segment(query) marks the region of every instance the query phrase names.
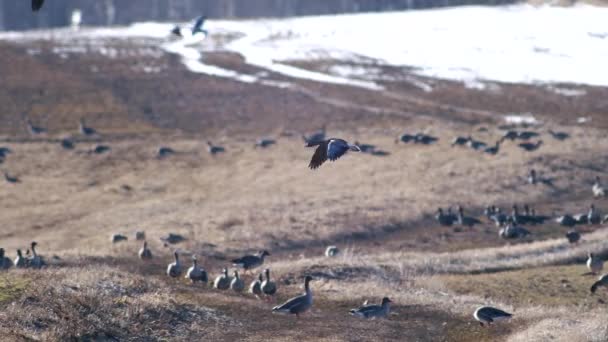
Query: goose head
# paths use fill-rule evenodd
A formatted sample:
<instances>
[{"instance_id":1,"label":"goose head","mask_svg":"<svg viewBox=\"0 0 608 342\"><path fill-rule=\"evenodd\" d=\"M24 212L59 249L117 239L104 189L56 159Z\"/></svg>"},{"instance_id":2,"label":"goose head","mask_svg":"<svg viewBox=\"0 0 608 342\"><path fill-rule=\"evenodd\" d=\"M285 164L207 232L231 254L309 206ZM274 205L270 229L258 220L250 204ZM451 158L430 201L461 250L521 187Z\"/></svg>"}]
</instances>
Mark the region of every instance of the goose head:
<instances>
[{"instance_id":1,"label":"goose head","mask_svg":"<svg viewBox=\"0 0 608 342\"><path fill-rule=\"evenodd\" d=\"M223 272L224 277L228 277L228 270L227 268L223 268L222 274Z\"/></svg>"},{"instance_id":2,"label":"goose head","mask_svg":"<svg viewBox=\"0 0 608 342\"><path fill-rule=\"evenodd\" d=\"M384 297L382 300L382 306L385 306L392 302L388 297Z\"/></svg>"},{"instance_id":3,"label":"goose head","mask_svg":"<svg viewBox=\"0 0 608 342\"><path fill-rule=\"evenodd\" d=\"M267 267L264 271L265 277L266 275L266 280L270 281L270 271ZM260 276L261 278L261 273Z\"/></svg>"},{"instance_id":4,"label":"goose head","mask_svg":"<svg viewBox=\"0 0 608 342\"><path fill-rule=\"evenodd\" d=\"M237 270L234 270L233 274L236 279L239 279L239 274Z\"/></svg>"},{"instance_id":5,"label":"goose head","mask_svg":"<svg viewBox=\"0 0 608 342\"><path fill-rule=\"evenodd\" d=\"M266 256L270 256L270 253L268 251L264 250L262 251L260 251L259 254L261 258L264 258Z\"/></svg>"}]
</instances>

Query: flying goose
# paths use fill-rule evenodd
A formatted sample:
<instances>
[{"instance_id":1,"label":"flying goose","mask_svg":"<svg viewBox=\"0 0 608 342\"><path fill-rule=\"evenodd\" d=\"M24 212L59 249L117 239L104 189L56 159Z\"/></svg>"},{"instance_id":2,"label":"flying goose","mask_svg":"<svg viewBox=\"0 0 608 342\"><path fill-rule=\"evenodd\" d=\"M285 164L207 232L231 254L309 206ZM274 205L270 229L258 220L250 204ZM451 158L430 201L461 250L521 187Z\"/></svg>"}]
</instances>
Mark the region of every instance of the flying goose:
<instances>
[{"instance_id":1,"label":"flying goose","mask_svg":"<svg viewBox=\"0 0 608 342\"><path fill-rule=\"evenodd\" d=\"M316 142L310 142L306 144L306 147L312 147L317 146L315 151L309 164L309 169L315 169L321 166L326 160L335 161L341 157L349 151L360 152L360 148L358 146L350 144L342 139L332 138L327 140Z\"/></svg>"},{"instance_id":2,"label":"flying goose","mask_svg":"<svg viewBox=\"0 0 608 342\"><path fill-rule=\"evenodd\" d=\"M331 245L327 247L325 251L325 256L328 257L333 257L337 256L340 252L340 251L337 246Z\"/></svg>"},{"instance_id":3,"label":"flying goose","mask_svg":"<svg viewBox=\"0 0 608 342\"><path fill-rule=\"evenodd\" d=\"M207 145L208 145L207 149L210 154L212 155L216 155L216 154L225 152L225 148L220 146L216 146L211 143L211 141L207 141Z\"/></svg>"},{"instance_id":4,"label":"flying goose","mask_svg":"<svg viewBox=\"0 0 608 342\"><path fill-rule=\"evenodd\" d=\"M592 253L588 253L588 259L586 263L587 267L591 272L593 274L599 274L603 269L603 260L599 257L596 256Z\"/></svg>"},{"instance_id":5,"label":"flying goose","mask_svg":"<svg viewBox=\"0 0 608 342\"><path fill-rule=\"evenodd\" d=\"M31 241L31 249L32 255L31 257L26 259L26 264L27 262L28 267L39 268L40 268L45 265L45 264L41 256L38 255L36 251L37 242L33 241L32 243Z\"/></svg>"},{"instance_id":6,"label":"flying goose","mask_svg":"<svg viewBox=\"0 0 608 342\"><path fill-rule=\"evenodd\" d=\"M458 225L472 227L477 224L481 223L482 222L477 219L472 217L464 216L463 209L459 204L458 208L458 212L456 218L456 222Z\"/></svg>"},{"instance_id":7,"label":"flying goose","mask_svg":"<svg viewBox=\"0 0 608 342\"><path fill-rule=\"evenodd\" d=\"M270 271L269 269L265 269L265 271L264 271L266 279L262 282L261 287L263 294L270 298L275 295L277 291L277 287L276 283L271 280L270 277Z\"/></svg>"},{"instance_id":8,"label":"flying goose","mask_svg":"<svg viewBox=\"0 0 608 342\"><path fill-rule=\"evenodd\" d=\"M185 278L190 280L192 284L198 281L204 283L202 284L206 284L208 280L207 272L205 270L198 266L196 256L192 255L192 265L187 271Z\"/></svg>"},{"instance_id":9,"label":"flying goose","mask_svg":"<svg viewBox=\"0 0 608 342\"><path fill-rule=\"evenodd\" d=\"M245 271L253 269L263 265L265 256L270 256L270 252L263 250L254 255L246 255L240 258L234 259L233 258L232 262L234 266L243 268Z\"/></svg>"},{"instance_id":10,"label":"flying goose","mask_svg":"<svg viewBox=\"0 0 608 342\"><path fill-rule=\"evenodd\" d=\"M14 266L17 268L24 268L27 266L25 258L24 258L20 249L17 249L17 256L14 260Z\"/></svg>"},{"instance_id":11,"label":"flying goose","mask_svg":"<svg viewBox=\"0 0 608 342\"><path fill-rule=\"evenodd\" d=\"M26 122L27 128L30 134L33 135L40 135L46 133L46 129L42 128L43 127L36 126L28 119Z\"/></svg>"},{"instance_id":12,"label":"flying goose","mask_svg":"<svg viewBox=\"0 0 608 342\"><path fill-rule=\"evenodd\" d=\"M600 224L602 220L601 216L600 215L595 208L594 204L591 204L587 216L587 222L590 224Z\"/></svg>"},{"instance_id":13,"label":"flying goose","mask_svg":"<svg viewBox=\"0 0 608 342\"><path fill-rule=\"evenodd\" d=\"M576 243L580 240L581 236L579 232L575 230L569 230L565 235L568 240L569 243Z\"/></svg>"},{"instance_id":14,"label":"flying goose","mask_svg":"<svg viewBox=\"0 0 608 342\"><path fill-rule=\"evenodd\" d=\"M45 0L32 0L31 3L31 5L32 11L36 12L36 11L40 10L43 5L44 1Z\"/></svg>"},{"instance_id":15,"label":"flying goose","mask_svg":"<svg viewBox=\"0 0 608 342\"><path fill-rule=\"evenodd\" d=\"M144 241L143 244L142 248L139 250L138 254L140 259L145 260L153 259L152 258L152 253L150 249L148 248L147 241Z\"/></svg>"},{"instance_id":16,"label":"flying goose","mask_svg":"<svg viewBox=\"0 0 608 342\"><path fill-rule=\"evenodd\" d=\"M305 277L305 293L299 296L290 299L281 305L273 307L272 311L275 312L289 314L295 314L296 317L310 309L313 303L313 299L312 292L309 286L309 284L312 279L309 275Z\"/></svg>"},{"instance_id":17,"label":"flying goose","mask_svg":"<svg viewBox=\"0 0 608 342\"><path fill-rule=\"evenodd\" d=\"M261 272L258 276L258 278L251 282L250 286L249 287L249 293L253 294L254 295L258 298L262 298L261 297L263 293L261 287L261 285L263 281L263 276Z\"/></svg>"},{"instance_id":18,"label":"flying goose","mask_svg":"<svg viewBox=\"0 0 608 342\"><path fill-rule=\"evenodd\" d=\"M491 323L503 320L509 320L513 315L504 311L493 307L486 306L484 307L479 307L474 313L474 318L479 322L482 327L484 324L488 324L488 327Z\"/></svg>"},{"instance_id":19,"label":"flying goose","mask_svg":"<svg viewBox=\"0 0 608 342\"><path fill-rule=\"evenodd\" d=\"M595 179L594 183L592 187L592 190L594 197L604 197L606 196L606 192L604 187L601 184L599 176L596 176Z\"/></svg>"},{"instance_id":20,"label":"flying goose","mask_svg":"<svg viewBox=\"0 0 608 342\"><path fill-rule=\"evenodd\" d=\"M230 287L231 281L230 277L228 276L228 272L227 268L224 268L221 275L217 277L214 281L214 288L221 290L226 290Z\"/></svg>"},{"instance_id":21,"label":"flying goose","mask_svg":"<svg viewBox=\"0 0 608 342\"><path fill-rule=\"evenodd\" d=\"M245 286L244 281L240 278L237 270L234 270L233 274L234 276L231 281L230 284L230 289L236 292L241 292L244 290Z\"/></svg>"},{"instance_id":22,"label":"flying goose","mask_svg":"<svg viewBox=\"0 0 608 342\"><path fill-rule=\"evenodd\" d=\"M452 147L457 146L463 146L467 144L470 140L471 138L470 136L466 137L458 136L452 141L451 145Z\"/></svg>"},{"instance_id":23,"label":"flying goose","mask_svg":"<svg viewBox=\"0 0 608 342\"><path fill-rule=\"evenodd\" d=\"M256 148L266 148L272 145L276 144L276 140L268 138L262 138L257 140L254 146Z\"/></svg>"},{"instance_id":24,"label":"flying goose","mask_svg":"<svg viewBox=\"0 0 608 342\"><path fill-rule=\"evenodd\" d=\"M499 152L500 148L500 141L496 141L494 146L492 146L485 148L484 152L489 154L491 155L495 155Z\"/></svg>"},{"instance_id":25,"label":"flying goose","mask_svg":"<svg viewBox=\"0 0 608 342\"><path fill-rule=\"evenodd\" d=\"M202 28L207 18L206 16L200 16L196 18L194 25L192 29L192 34L193 36L198 33L204 33L206 37L208 35L208 31Z\"/></svg>"},{"instance_id":26,"label":"flying goose","mask_svg":"<svg viewBox=\"0 0 608 342\"><path fill-rule=\"evenodd\" d=\"M80 134L84 135L85 136L92 136L97 134L96 130L94 128L86 126L84 120L85 119L79 119L79 126L78 124Z\"/></svg>"},{"instance_id":27,"label":"flying goose","mask_svg":"<svg viewBox=\"0 0 608 342\"><path fill-rule=\"evenodd\" d=\"M600 287L608 287L608 274L604 274L592 285L590 289L591 293L595 293L599 286Z\"/></svg>"},{"instance_id":28,"label":"flying goose","mask_svg":"<svg viewBox=\"0 0 608 342\"><path fill-rule=\"evenodd\" d=\"M382 299L381 305L364 305L356 309L351 309L350 311L351 315L367 319L371 319L387 317L390 311L390 305L391 301L387 296Z\"/></svg>"},{"instance_id":29,"label":"flying goose","mask_svg":"<svg viewBox=\"0 0 608 342\"><path fill-rule=\"evenodd\" d=\"M518 146L526 151L531 152L536 150L543 144L543 140L539 140L535 143L531 143L525 142L527 143L522 143L518 144Z\"/></svg>"},{"instance_id":30,"label":"flying goose","mask_svg":"<svg viewBox=\"0 0 608 342\"><path fill-rule=\"evenodd\" d=\"M0 248L0 270L3 270L8 269L13 266L13 261L9 258L5 256L5 252L4 248Z\"/></svg>"},{"instance_id":31,"label":"flying goose","mask_svg":"<svg viewBox=\"0 0 608 342\"><path fill-rule=\"evenodd\" d=\"M167 272L167 275L173 278L176 278L180 276L182 272L181 264L179 260L179 256L177 251L175 251L174 254L174 260L176 260L172 263L168 264L166 274Z\"/></svg>"},{"instance_id":32,"label":"flying goose","mask_svg":"<svg viewBox=\"0 0 608 342\"><path fill-rule=\"evenodd\" d=\"M6 171L3 171L3 173L5 180L9 183L16 184L21 182L19 178L14 176L9 175Z\"/></svg>"},{"instance_id":33,"label":"flying goose","mask_svg":"<svg viewBox=\"0 0 608 342\"><path fill-rule=\"evenodd\" d=\"M568 133L564 132L555 132L552 130L547 131L549 132L554 139L561 141L563 141L569 138L570 136Z\"/></svg>"}]
</instances>

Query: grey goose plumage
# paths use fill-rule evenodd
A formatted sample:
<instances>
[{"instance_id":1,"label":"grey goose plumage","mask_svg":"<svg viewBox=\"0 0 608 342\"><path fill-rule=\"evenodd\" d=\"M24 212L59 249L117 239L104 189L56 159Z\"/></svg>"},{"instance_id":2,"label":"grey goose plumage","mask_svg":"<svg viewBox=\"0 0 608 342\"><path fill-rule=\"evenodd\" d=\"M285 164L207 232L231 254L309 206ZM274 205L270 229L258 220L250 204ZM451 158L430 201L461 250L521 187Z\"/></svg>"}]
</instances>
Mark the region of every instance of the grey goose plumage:
<instances>
[{"instance_id":1,"label":"grey goose plumage","mask_svg":"<svg viewBox=\"0 0 608 342\"><path fill-rule=\"evenodd\" d=\"M297 318L301 314L302 314L309 310L312 306L313 302L313 297L311 289L309 283L314 279L310 276L306 276L304 280L305 293L301 295L292 298L280 305L273 307L272 312L282 313L289 314L295 314Z\"/></svg>"},{"instance_id":2,"label":"grey goose plumage","mask_svg":"<svg viewBox=\"0 0 608 342\"><path fill-rule=\"evenodd\" d=\"M228 272L227 268L224 268L221 275L217 277L214 281L214 288L221 290L227 290L230 286L231 280L229 276L228 277Z\"/></svg>"},{"instance_id":3,"label":"grey goose plumage","mask_svg":"<svg viewBox=\"0 0 608 342\"><path fill-rule=\"evenodd\" d=\"M306 147L317 147L313 155L309 164L309 169L316 169L328 160L335 161L344 155L349 151L360 152L360 148L356 145L350 144L345 140L336 138L332 138L327 140L315 142L310 142L306 144Z\"/></svg>"},{"instance_id":4,"label":"grey goose plumage","mask_svg":"<svg viewBox=\"0 0 608 342\"><path fill-rule=\"evenodd\" d=\"M13 261L9 258L5 256L5 252L4 248L0 248L0 270L5 270L11 268L13 265Z\"/></svg>"},{"instance_id":5,"label":"grey goose plumage","mask_svg":"<svg viewBox=\"0 0 608 342\"><path fill-rule=\"evenodd\" d=\"M263 276L261 272L258 276L258 278L251 282L250 286L249 287L249 293L253 294L254 295L258 298L262 298L261 297L263 293L261 287L263 280Z\"/></svg>"},{"instance_id":6,"label":"grey goose plumage","mask_svg":"<svg viewBox=\"0 0 608 342\"><path fill-rule=\"evenodd\" d=\"M479 322L482 327L485 323L489 325L492 323L503 320L509 320L513 315L500 309L488 306L483 306L476 309L473 315L475 319Z\"/></svg>"},{"instance_id":7,"label":"grey goose plumage","mask_svg":"<svg viewBox=\"0 0 608 342\"><path fill-rule=\"evenodd\" d=\"M388 297L384 297L380 305L364 305L356 309L351 309L350 311L351 315L362 318L368 319L383 318L388 316L390 312L390 305L391 301Z\"/></svg>"},{"instance_id":8,"label":"grey goose plumage","mask_svg":"<svg viewBox=\"0 0 608 342\"><path fill-rule=\"evenodd\" d=\"M152 253L150 249L148 248L147 241L144 241L143 244L142 248L139 250L138 254L139 258L143 260L147 260L152 259Z\"/></svg>"},{"instance_id":9,"label":"grey goose plumage","mask_svg":"<svg viewBox=\"0 0 608 342\"><path fill-rule=\"evenodd\" d=\"M244 290L245 286L244 282L240 277L238 273L239 272L235 270L233 273L233 277L230 283L230 289L236 292L241 292Z\"/></svg>"},{"instance_id":10,"label":"grey goose plumage","mask_svg":"<svg viewBox=\"0 0 608 342\"><path fill-rule=\"evenodd\" d=\"M200 282L204 284L206 284L208 280L208 276L206 271L198 265L197 258L193 254L192 259L192 265L187 271L185 278L190 280L192 284L193 283Z\"/></svg>"},{"instance_id":11,"label":"grey goose plumage","mask_svg":"<svg viewBox=\"0 0 608 342\"><path fill-rule=\"evenodd\" d=\"M604 274L592 285L590 289L591 293L595 293L599 287L608 287L608 274Z\"/></svg>"},{"instance_id":12,"label":"grey goose plumage","mask_svg":"<svg viewBox=\"0 0 608 342\"><path fill-rule=\"evenodd\" d=\"M239 267L243 268L245 270L250 270L256 268L264 264L264 258L271 255L267 250L263 250L254 255L246 255L240 258L234 259L232 261L233 265Z\"/></svg>"},{"instance_id":13,"label":"grey goose plumage","mask_svg":"<svg viewBox=\"0 0 608 342\"><path fill-rule=\"evenodd\" d=\"M179 277L182 273L182 268L181 264L179 260L179 256L177 251L175 251L174 254L174 262L169 264L168 263L166 274L170 277L175 278Z\"/></svg>"},{"instance_id":14,"label":"grey goose plumage","mask_svg":"<svg viewBox=\"0 0 608 342\"><path fill-rule=\"evenodd\" d=\"M266 279L261 283L261 289L263 294L269 298L275 295L277 291L277 287L276 283L271 280L270 275L270 271L269 269L265 269L264 271Z\"/></svg>"}]
</instances>

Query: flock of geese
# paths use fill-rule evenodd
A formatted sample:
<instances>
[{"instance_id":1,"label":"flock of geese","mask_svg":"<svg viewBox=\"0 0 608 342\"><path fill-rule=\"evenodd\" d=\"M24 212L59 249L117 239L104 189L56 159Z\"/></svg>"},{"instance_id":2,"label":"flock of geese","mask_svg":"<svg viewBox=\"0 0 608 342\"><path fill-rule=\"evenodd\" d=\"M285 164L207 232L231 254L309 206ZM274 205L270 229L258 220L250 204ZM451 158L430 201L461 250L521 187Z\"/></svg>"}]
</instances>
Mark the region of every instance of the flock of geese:
<instances>
[{"instance_id":1,"label":"flock of geese","mask_svg":"<svg viewBox=\"0 0 608 342\"><path fill-rule=\"evenodd\" d=\"M525 237L531 233L520 224L541 224L548 218L537 215L526 206L522 215L514 204L511 215L502 214L501 209L494 206L487 207L484 213L489 220L500 227L499 236L505 239L515 239ZM326 138L324 130L304 138L307 147L316 147L308 167L315 170L328 160L335 161L350 151L357 152L368 149L368 145L363 149L357 144L351 144L340 138ZM450 145L466 147L495 156L499 152L501 144L508 140L513 141L520 140L517 146L525 151L531 152L539 149L544 142L539 139L535 143L528 140L538 137L540 133L529 131L516 131L510 130L492 145L476 140L472 136L456 137ZM298 316L311 308L313 299L310 283L314 278L307 275L304 279L304 293L272 308L273 312L292 314ZM41 268L45 263L36 251L36 242L32 242L25 258L18 249L17 256L13 261L6 257L4 249L0 247L0 269L7 269L13 266L17 268ZM440 224L445 226L458 225L469 227L482 223L477 218L466 216L462 207L458 206L456 215L452 213L450 207L445 213L442 208L438 208L435 218ZM277 284L270 279L270 270L267 268L249 284L249 293L259 298L273 298L277 291ZM231 276L225 267L213 282L213 287L220 290L244 291L246 285L236 269ZM391 299L384 297L380 305L370 305L366 303L359 308L350 310L351 315L363 318L376 318L389 316ZM594 224L607 221L608 216L602 220L592 204L588 213L579 215L564 215L555 220L563 226L572 227L579 224ZM484 306L477 309L472 316L482 325L511 318L512 314L494 307ZM232 260L234 266L249 272L263 265L265 257L270 255L266 250L254 255L248 255ZM185 278L194 283L208 283L207 271L199 265L195 256L192 257L192 265L185 273ZM395 142L429 145L435 143L439 138L422 133L406 134L399 135ZM169 277L176 278L182 276L183 270L177 250L174 254L174 261L168 265L166 273ZM589 252L587 266L592 274L597 275L603 270L603 260ZM79 133L85 136L93 136L98 134L96 130L85 125L84 120L79 121ZM608 274L604 274L591 286L590 290L593 294L600 286L608 287ZM597 197L605 197L606 191L597 178L592 188L593 195ZM153 255L145 240L138 256L143 260L152 259ZM47 133L44 128L36 126L28 119L27 124L29 132L34 135ZM199 32L207 33L202 27L206 18L198 17L192 30L193 35ZM580 234L573 229L565 234L569 242L576 243L580 240ZM548 131L554 139L562 141L570 138L566 132ZM214 145L208 141L208 152L213 155L225 152L223 147ZM163 158L176 152L172 148L160 147L156 156ZM264 148L276 143L273 139L260 139L254 146ZM66 149L73 149L76 143L71 139L67 138L60 141L61 146ZM100 154L111 150L108 146L98 145L90 152ZM44 0L31 0L32 11L37 11L43 6ZM5 147L0 147L0 164L12 151ZM539 181L535 171L531 170L528 176L528 183L535 184ZM5 180L10 183L19 183L19 179L3 171ZM326 256L334 256L339 252L336 246L330 246L326 251ZM181 37L181 28L177 25L171 32Z\"/></svg>"}]
</instances>

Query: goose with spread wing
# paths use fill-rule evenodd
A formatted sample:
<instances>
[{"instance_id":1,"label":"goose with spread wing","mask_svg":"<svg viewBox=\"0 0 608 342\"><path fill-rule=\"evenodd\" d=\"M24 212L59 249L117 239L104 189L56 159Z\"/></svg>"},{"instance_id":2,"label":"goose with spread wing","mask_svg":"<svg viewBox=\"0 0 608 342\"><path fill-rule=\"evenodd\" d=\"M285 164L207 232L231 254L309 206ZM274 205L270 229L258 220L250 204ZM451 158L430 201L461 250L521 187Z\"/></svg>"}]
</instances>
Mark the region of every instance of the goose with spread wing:
<instances>
[{"instance_id":1,"label":"goose with spread wing","mask_svg":"<svg viewBox=\"0 0 608 342\"><path fill-rule=\"evenodd\" d=\"M316 142L310 142L306 144L306 147L312 147L317 146L317 147L309 164L309 169L315 169L321 166L326 160L335 161L344 155L349 151L359 152L362 150L357 145L351 144L342 139L332 138L327 140Z\"/></svg>"}]
</instances>

